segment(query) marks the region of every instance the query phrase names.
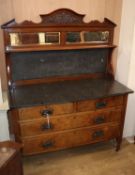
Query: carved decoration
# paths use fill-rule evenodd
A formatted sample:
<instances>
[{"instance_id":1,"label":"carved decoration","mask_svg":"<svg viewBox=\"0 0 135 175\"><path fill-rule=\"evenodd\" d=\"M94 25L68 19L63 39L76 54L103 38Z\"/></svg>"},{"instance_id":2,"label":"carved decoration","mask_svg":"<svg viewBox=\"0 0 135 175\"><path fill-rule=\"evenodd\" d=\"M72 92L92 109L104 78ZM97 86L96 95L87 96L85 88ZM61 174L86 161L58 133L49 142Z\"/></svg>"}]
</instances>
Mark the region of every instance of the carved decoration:
<instances>
[{"instance_id":1,"label":"carved decoration","mask_svg":"<svg viewBox=\"0 0 135 175\"><path fill-rule=\"evenodd\" d=\"M60 9L58 10L57 10L47 15L40 15L42 19L42 23L47 24L80 24L84 23L83 20L83 19L85 15L82 15L78 14L75 12L71 10L65 9Z\"/></svg>"}]
</instances>

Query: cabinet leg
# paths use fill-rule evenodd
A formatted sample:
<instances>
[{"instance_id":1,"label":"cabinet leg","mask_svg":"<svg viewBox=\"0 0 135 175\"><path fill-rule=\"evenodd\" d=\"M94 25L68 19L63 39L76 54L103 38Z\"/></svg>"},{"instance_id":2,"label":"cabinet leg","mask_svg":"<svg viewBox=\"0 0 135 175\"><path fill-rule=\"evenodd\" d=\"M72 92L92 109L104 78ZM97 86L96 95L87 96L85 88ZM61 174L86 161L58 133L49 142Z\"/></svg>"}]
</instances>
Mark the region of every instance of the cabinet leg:
<instances>
[{"instance_id":1,"label":"cabinet leg","mask_svg":"<svg viewBox=\"0 0 135 175\"><path fill-rule=\"evenodd\" d=\"M121 147L122 139L120 138L116 138L116 152L118 152L119 151Z\"/></svg>"}]
</instances>

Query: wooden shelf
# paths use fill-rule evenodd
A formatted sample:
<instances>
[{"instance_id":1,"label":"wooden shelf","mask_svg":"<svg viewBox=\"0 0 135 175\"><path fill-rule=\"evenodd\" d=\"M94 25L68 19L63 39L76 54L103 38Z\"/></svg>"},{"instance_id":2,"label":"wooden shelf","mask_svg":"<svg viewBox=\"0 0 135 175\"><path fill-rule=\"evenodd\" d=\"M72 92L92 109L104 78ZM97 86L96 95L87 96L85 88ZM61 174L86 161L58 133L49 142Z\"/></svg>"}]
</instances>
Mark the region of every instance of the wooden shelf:
<instances>
[{"instance_id":1,"label":"wooden shelf","mask_svg":"<svg viewBox=\"0 0 135 175\"><path fill-rule=\"evenodd\" d=\"M114 48L117 46L115 45L108 45L102 44L104 45L68 45L58 46L60 45L56 46L56 45L54 46L50 45L52 46L40 45L35 45L19 46L7 46L6 48L6 52L23 52L36 51L40 51L55 50L71 50L86 49L91 49L106 48Z\"/></svg>"}]
</instances>

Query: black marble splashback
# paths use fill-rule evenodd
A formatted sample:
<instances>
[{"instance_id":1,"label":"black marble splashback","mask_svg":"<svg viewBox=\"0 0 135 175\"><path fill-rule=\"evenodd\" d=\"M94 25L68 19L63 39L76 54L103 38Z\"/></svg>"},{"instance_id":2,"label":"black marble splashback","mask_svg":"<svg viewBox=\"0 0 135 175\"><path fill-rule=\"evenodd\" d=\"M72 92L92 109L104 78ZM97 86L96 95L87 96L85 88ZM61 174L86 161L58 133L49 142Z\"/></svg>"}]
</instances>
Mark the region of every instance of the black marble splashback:
<instances>
[{"instance_id":1,"label":"black marble splashback","mask_svg":"<svg viewBox=\"0 0 135 175\"><path fill-rule=\"evenodd\" d=\"M107 79L88 79L84 80L69 81L41 84L40 84L24 86L17 87L14 92L15 103L10 105L13 107L28 107L38 105L55 104L59 103L74 102L81 100L91 99L108 97L113 96L131 93L133 91L127 88L127 87L116 81Z\"/></svg>"},{"instance_id":2,"label":"black marble splashback","mask_svg":"<svg viewBox=\"0 0 135 175\"><path fill-rule=\"evenodd\" d=\"M13 54L12 52L10 57L12 66L11 73L13 81L30 79L47 77L56 76L62 76L75 75L91 73L102 73L106 72L106 67L108 55L109 52L108 49L86 49L84 50L71 50L61 51L63 50L57 51L28 52L14 53Z\"/></svg>"}]
</instances>

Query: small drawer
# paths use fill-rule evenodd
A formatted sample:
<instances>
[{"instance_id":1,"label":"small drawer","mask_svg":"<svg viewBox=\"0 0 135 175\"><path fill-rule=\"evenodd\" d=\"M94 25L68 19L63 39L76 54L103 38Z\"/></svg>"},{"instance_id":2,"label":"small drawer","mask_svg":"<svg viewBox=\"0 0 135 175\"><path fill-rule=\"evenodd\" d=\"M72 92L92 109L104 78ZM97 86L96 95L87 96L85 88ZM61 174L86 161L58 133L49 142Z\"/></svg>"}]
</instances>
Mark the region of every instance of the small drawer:
<instances>
[{"instance_id":1,"label":"small drawer","mask_svg":"<svg viewBox=\"0 0 135 175\"><path fill-rule=\"evenodd\" d=\"M123 96L114 96L116 97L103 98L99 99L91 100L82 101L78 102L77 107L77 111L81 112L82 111L96 110L101 109L105 109L111 107L115 107L119 106L123 104Z\"/></svg>"},{"instance_id":2,"label":"small drawer","mask_svg":"<svg viewBox=\"0 0 135 175\"><path fill-rule=\"evenodd\" d=\"M98 127L94 129L88 128L84 128L73 130L71 130L67 132L65 132L50 134L40 136L31 138L27 138L23 139L23 143L24 145L23 150L23 154L26 155L34 154L38 153L54 151L67 148L76 147L76 146L88 144L102 141L117 137L119 132L119 126L117 125L113 125L115 126Z\"/></svg>"},{"instance_id":3,"label":"small drawer","mask_svg":"<svg viewBox=\"0 0 135 175\"><path fill-rule=\"evenodd\" d=\"M105 110L101 112L84 112L58 116L53 117L53 116L49 118L49 120L48 122L48 118L38 119L24 122L20 122L21 134L22 137L33 136L48 133L57 131L61 131L71 129L79 128L83 127L87 127L97 125L106 124L110 122L120 122L121 116L121 108L119 108L114 110L114 109L108 111L106 110L105 112Z\"/></svg>"},{"instance_id":4,"label":"small drawer","mask_svg":"<svg viewBox=\"0 0 135 175\"><path fill-rule=\"evenodd\" d=\"M72 113L74 109L73 104L74 103L67 103L65 104L49 105L34 107L26 108L22 108L18 110L19 112L19 119L22 120L27 120L34 119L42 117L42 118L44 117L58 115Z\"/></svg>"}]
</instances>

